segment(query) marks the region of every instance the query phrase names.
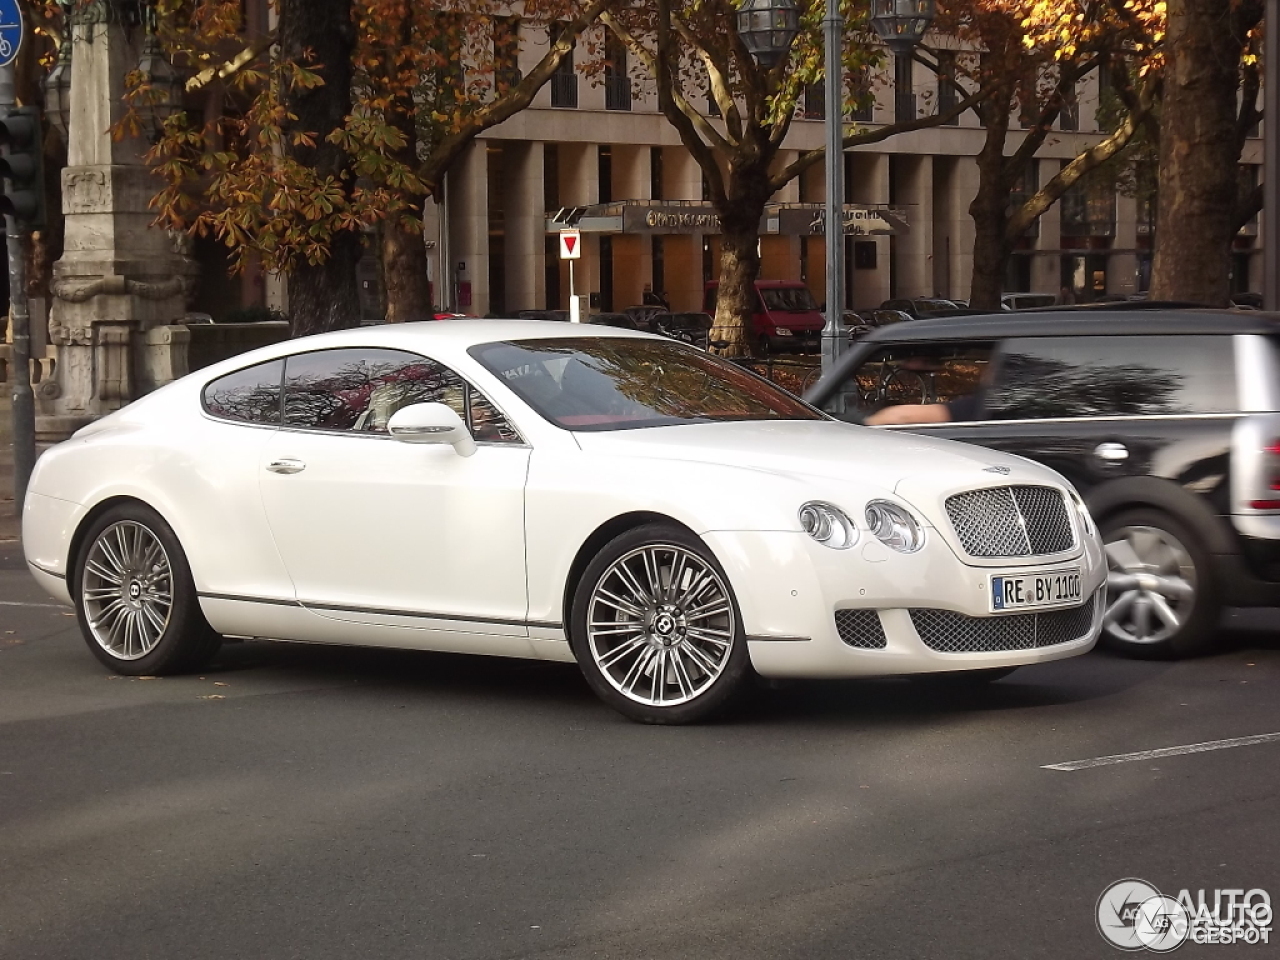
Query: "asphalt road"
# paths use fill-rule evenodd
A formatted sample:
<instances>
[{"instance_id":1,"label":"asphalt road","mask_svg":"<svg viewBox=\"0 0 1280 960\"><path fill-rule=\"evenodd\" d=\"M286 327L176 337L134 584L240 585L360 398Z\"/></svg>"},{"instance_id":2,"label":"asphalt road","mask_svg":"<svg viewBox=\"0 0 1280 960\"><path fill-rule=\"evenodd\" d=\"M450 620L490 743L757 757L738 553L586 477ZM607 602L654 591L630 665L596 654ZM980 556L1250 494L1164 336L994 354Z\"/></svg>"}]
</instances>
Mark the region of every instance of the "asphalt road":
<instances>
[{"instance_id":1,"label":"asphalt road","mask_svg":"<svg viewBox=\"0 0 1280 960\"><path fill-rule=\"evenodd\" d=\"M1280 902L1280 741L1064 772L1047 764L1280 731L1280 639L1266 631L1234 635L1226 653L1196 662L1153 665L1100 654L1023 670L977 694L942 694L900 680L813 684L764 693L730 722L681 730L633 726L597 703L571 666L255 643L230 646L206 675L152 680L111 677L86 651L69 611L51 605L0 545L0 958L9 959L273 958L662 958L1119 958L1095 929L1095 903L1109 883L1136 876L1173 895L1180 889L1263 888ZM1177 957L1275 957L1277 947L1185 944Z\"/></svg>"}]
</instances>

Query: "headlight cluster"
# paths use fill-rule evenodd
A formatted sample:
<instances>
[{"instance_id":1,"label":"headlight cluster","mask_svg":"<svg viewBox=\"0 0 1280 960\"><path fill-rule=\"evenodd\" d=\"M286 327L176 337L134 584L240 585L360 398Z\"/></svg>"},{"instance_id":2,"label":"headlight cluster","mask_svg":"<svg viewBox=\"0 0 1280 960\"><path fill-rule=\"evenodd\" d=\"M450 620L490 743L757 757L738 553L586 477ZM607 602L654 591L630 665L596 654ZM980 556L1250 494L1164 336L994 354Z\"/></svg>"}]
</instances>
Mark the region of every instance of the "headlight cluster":
<instances>
[{"instance_id":1,"label":"headlight cluster","mask_svg":"<svg viewBox=\"0 0 1280 960\"><path fill-rule=\"evenodd\" d=\"M894 503L882 500L877 500L867 503L865 515L869 530L880 541L895 551L906 554L914 553L923 545L924 537L922 528L908 510Z\"/></svg>"},{"instance_id":2,"label":"headlight cluster","mask_svg":"<svg viewBox=\"0 0 1280 960\"><path fill-rule=\"evenodd\" d=\"M799 519L802 527L807 534L824 545L837 549L845 549L854 545L858 538L857 528L846 514L837 507L828 503L815 501L804 504L799 511Z\"/></svg>"}]
</instances>

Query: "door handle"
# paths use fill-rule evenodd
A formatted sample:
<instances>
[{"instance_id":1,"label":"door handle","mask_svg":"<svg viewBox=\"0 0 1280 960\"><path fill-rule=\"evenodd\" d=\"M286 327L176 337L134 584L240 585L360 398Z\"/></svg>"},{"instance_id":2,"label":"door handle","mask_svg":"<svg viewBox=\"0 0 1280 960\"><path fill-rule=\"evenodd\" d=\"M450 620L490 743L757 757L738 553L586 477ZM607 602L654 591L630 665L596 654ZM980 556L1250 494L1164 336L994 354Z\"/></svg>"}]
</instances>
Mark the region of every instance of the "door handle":
<instances>
[{"instance_id":1,"label":"door handle","mask_svg":"<svg viewBox=\"0 0 1280 960\"><path fill-rule=\"evenodd\" d=\"M305 469L305 463L300 460L292 458L281 458L271 462L267 467L267 470L274 473L290 475L299 473Z\"/></svg>"},{"instance_id":2,"label":"door handle","mask_svg":"<svg viewBox=\"0 0 1280 960\"><path fill-rule=\"evenodd\" d=\"M1124 444L1115 442L1105 442L1098 445L1094 451L1095 456L1104 461L1111 462L1121 462L1127 460L1129 456L1129 451Z\"/></svg>"}]
</instances>

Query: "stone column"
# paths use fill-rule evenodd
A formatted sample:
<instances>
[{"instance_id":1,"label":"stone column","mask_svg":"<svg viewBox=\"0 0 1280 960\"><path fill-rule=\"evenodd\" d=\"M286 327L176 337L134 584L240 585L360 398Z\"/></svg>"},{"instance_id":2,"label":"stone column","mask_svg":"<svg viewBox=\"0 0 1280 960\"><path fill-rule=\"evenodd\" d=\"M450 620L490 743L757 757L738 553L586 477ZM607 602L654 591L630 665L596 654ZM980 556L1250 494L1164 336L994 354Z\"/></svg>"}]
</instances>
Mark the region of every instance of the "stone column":
<instances>
[{"instance_id":1,"label":"stone column","mask_svg":"<svg viewBox=\"0 0 1280 960\"><path fill-rule=\"evenodd\" d=\"M37 440L55 443L83 425L122 406L171 378L185 363L174 363L163 349L175 339L149 336L152 329L181 321L196 268L172 234L151 225L156 215L148 204L161 185L141 160L148 146L141 138L113 139L110 130L125 113L125 76L137 67L143 36L136 2L105 0L78 9L72 24L72 76L68 166L62 172L62 204L65 221L64 256L54 265L49 337L57 349L57 377L40 395L41 414L36 421Z\"/></svg>"}]
</instances>

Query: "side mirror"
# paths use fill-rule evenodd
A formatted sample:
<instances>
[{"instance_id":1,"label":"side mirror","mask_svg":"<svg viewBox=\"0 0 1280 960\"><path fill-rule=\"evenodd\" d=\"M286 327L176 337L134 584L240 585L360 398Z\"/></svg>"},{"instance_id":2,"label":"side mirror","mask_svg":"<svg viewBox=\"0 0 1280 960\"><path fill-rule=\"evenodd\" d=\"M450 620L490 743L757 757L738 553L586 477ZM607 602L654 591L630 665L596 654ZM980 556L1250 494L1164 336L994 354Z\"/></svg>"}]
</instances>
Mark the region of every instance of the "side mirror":
<instances>
[{"instance_id":1,"label":"side mirror","mask_svg":"<svg viewBox=\"0 0 1280 960\"><path fill-rule=\"evenodd\" d=\"M442 402L412 404L404 407L393 414L387 423L387 429L390 436L401 442L425 444L451 444L460 456L468 457L476 451L476 445L464 422L452 408Z\"/></svg>"}]
</instances>

